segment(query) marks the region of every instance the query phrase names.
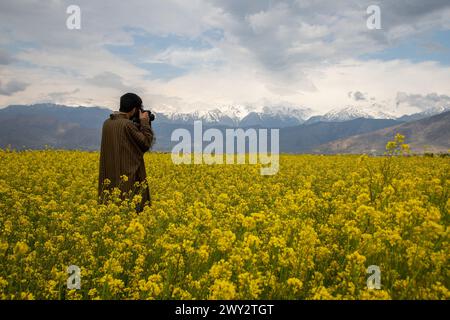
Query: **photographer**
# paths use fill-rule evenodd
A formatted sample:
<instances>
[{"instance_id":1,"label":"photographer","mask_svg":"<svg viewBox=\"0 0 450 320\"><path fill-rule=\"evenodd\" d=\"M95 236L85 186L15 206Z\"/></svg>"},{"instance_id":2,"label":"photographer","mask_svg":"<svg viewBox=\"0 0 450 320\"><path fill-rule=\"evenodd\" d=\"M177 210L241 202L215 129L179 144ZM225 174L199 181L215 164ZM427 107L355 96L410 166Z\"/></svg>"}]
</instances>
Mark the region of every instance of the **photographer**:
<instances>
[{"instance_id":1,"label":"photographer","mask_svg":"<svg viewBox=\"0 0 450 320\"><path fill-rule=\"evenodd\" d=\"M112 190L115 186L121 190L121 199L130 198L139 193L142 197L142 201L136 207L136 212L142 212L145 205L151 205L149 188L146 179L146 173L144 161L144 153L152 147L154 140L154 135L151 125L151 121L154 120L154 115L149 112L143 110L141 98L133 93L127 93L120 98L120 107L119 112L113 112L103 125L102 132L99 173L98 192L100 202L104 202L105 198L104 190ZM135 186L136 181L140 183L140 187ZM105 183L105 178L110 181Z\"/></svg>"}]
</instances>

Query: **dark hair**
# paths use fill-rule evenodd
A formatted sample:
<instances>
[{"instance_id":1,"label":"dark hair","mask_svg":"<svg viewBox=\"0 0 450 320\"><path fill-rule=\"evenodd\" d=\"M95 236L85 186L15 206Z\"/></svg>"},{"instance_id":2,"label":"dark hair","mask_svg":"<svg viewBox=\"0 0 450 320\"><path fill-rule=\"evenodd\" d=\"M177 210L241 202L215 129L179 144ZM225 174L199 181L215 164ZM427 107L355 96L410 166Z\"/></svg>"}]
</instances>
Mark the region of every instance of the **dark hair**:
<instances>
[{"instance_id":1,"label":"dark hair","mask_svg":"<svg viewBox=\"0 0 450 320\"><path fill-rule=\"evenodd\" d=\"M127 93L120 97L120 107L119 111L122 112L130 112L133 108L142 106L142 99L137 95L133 93Z\"/></svg>"}]
</instances>

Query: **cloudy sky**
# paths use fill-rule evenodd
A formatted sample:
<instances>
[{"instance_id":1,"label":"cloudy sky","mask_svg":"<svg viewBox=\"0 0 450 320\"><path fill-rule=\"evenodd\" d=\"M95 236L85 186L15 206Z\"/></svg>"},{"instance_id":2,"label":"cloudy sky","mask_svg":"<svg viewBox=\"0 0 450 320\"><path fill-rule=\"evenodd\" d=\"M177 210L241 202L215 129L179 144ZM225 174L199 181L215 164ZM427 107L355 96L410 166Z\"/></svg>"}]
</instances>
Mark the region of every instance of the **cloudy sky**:
<instances>
[{"instance_id":1,"label":"cloudy sky","mask_svg":"<svg viewBox=\"0 0 450 320\"><path fill-rule=\"evenodd\" d=\"M0 106L49 102L71 105L98 105L116 109L120 94L130 91L140 94L146 105L158 111L186 111L231 106L254 108L285 105L311 108L319 112L351 105L379 108L400 114L450 103L450 0L391 0L381 1L347 0L343 1L301 0L159 0L125 1L1 0L0 5ZM67 7L73 3L81 8L81 30L71 30L66 27ZM374 4L381 8L381 29L369 29L367 7Z\"/></svg>"}]
</instances>

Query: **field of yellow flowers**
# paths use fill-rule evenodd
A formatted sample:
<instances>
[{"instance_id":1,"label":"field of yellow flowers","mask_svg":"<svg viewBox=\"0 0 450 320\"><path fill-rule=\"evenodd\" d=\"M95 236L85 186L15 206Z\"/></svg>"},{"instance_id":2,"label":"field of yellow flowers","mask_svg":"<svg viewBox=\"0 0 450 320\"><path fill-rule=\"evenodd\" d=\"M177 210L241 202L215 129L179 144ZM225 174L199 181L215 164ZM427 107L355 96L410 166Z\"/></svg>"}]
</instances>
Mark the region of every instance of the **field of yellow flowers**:
<instances>
[{"instance_id":1,"label":"field of yellow flowers","mask_svg":"<svg viewBox=\"0 0 450 320\"><path fill-rule=\"evenodd\" d=\"M133 210L133 202L112 201L107 204L97 205L98 152L48 150L23 152L0 150L0 299L449 299L449 210L450 158L286 155L280 156L280 171L274 176L261 176L258 165L173 165L169 154L149 153L145 157L153 204L138 215ZM81 288L68 290L67 285L67 267L76 264L81 270ZM367 289L367 269L371 264L380 267L381 289Z\"/></svg>"}]
</instances>

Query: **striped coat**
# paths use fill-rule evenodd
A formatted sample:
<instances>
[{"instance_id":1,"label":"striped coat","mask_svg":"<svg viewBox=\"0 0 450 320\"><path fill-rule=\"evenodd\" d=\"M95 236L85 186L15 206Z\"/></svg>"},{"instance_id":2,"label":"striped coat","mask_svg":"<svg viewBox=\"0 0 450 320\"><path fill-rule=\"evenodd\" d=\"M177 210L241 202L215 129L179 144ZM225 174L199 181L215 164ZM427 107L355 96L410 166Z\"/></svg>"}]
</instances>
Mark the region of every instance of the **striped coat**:
<instances>
[{"instance_id":1,"label":"striped coat","mask_svg":"<svg viewBox=\"0 0 450 320\"><path fill-rule=\"evenodd\" d=\"M146 180L146 171L143 156L145 152L149 150L153 143L154 139L154 134L149 122L141 121L140 127L133 123L124 113L114 112L103 124L102 132L100 158L98 189L99 201L103 203L104 199L103 190L110 190L116 186L123 192L131 191L133 194L138 190L134 188L134 182L142 182ZM142 201L137 210L141 212L147 200L150 205L150 194L148 184L142 192ZM126 182L121 180L121 175L125 175L129 178ZM109 179L111 184L107 185L104 184L104 179ZM121 199L125 199L124 194Z\"/></svg>"}]
</instances>

